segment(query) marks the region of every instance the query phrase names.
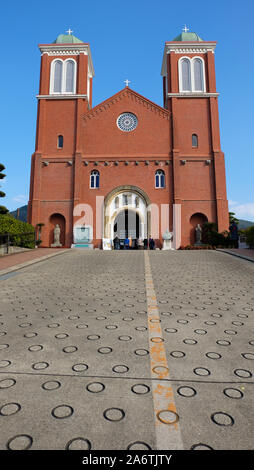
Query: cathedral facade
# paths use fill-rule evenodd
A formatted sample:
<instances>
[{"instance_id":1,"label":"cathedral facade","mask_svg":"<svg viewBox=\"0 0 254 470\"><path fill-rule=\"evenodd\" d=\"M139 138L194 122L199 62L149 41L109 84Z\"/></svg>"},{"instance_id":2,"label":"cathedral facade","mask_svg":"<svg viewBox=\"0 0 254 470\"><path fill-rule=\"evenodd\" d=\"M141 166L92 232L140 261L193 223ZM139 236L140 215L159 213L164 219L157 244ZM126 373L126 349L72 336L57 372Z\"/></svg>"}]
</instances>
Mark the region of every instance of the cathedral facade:
<instances>
[{"instance_id":1,"label":"cathedral facade","mask_svg":"<svg viewBox=\"0 0 254 470\"><path fill-rule=\"evenodd\" d=\"M35 151L32 157L28 221L35 226L42 222L42 246L51 246L54 242L54 228L59 225L61 246L94 248L111 247L116 236L120 241L127 237L142 240L152 237L157 247L162 248L164 234L170 232L174 249L195 243L195 228L207 221L217 223L219 233L228 229L228 206L227 201L224 156L220 146L220 138L214 55L216 42L202 40L197 34L184 31L172 41L165 43L161 72L163 79L163 108L129 88L128 80L123 89L97 106L92 107L92 87L94 72L90 46L71 34L58 36L54 43L39 45L41 56L41 65Z\"/></svg>"}]
</instances>

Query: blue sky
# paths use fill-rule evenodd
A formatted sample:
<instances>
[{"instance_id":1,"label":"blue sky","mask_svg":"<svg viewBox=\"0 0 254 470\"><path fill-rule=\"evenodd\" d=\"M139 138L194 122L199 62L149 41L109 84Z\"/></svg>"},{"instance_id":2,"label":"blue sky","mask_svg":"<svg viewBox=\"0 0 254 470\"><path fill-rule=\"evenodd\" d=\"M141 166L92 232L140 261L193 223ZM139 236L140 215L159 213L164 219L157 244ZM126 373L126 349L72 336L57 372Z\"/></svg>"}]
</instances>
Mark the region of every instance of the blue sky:
<instances>
[{"instance_id":1,"label":"blue sky","mask_svg":"<svg viewBox=\"0 0 254 470\"><path fill-rule=\"evenodd\" d=\"M185 24L205 40L214 40L218 42L215 53L217 90L220 94L219 100L221 144L226 160L227 190L230 209L235 211L239 217L254 221L254 155L252 141L254 132L253 117L253 80L254 72L253 49L254 0L215 0L211 2L183 0L179 2L168 0L106 0L77 0L71 3L66 0L45 0L41 2L14 0L3 4L1 8L2 66L0 77L2 108L0 118L1 140L1 151L0 162L5 165L7 177L0 183L7 196L0 203L12 210L27 203L29 191L30 161L34 148L37 106L36 96L39 87L40 53L37 44L53 42L58 34L64 33L70 27L78 38L90 43L95 71L93 90L93 105L100 103L124 87L126 77L131 81L130 88L162 106L162 79L160 75L164 43L171 40L182 31Z\"/></svg>"}]
</instances>

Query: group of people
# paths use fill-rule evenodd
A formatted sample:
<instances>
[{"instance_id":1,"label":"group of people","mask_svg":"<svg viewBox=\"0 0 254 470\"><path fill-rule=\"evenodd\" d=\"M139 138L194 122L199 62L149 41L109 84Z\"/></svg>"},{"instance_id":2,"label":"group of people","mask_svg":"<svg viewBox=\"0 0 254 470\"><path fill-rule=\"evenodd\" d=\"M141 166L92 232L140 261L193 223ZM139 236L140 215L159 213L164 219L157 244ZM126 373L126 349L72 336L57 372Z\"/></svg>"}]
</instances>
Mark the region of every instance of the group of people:
<instances>
[{"instance_id":1,"label":"group of people","mask_svg":"<svg viewBox=\"0 0 254 470\"><path fill-rule=\"evenodd\" d=\"M150 251L155 249L155 242L153 238L145 239L144 240L140 238L132 240L132 238L130 237L126 237L122 243L120 243L120 239L116 236L113 241L114 245L114 249L117 250L121 249L122 244L124 249L142 249L147 250L149 246Z\"/></svg>"}]
</instances>

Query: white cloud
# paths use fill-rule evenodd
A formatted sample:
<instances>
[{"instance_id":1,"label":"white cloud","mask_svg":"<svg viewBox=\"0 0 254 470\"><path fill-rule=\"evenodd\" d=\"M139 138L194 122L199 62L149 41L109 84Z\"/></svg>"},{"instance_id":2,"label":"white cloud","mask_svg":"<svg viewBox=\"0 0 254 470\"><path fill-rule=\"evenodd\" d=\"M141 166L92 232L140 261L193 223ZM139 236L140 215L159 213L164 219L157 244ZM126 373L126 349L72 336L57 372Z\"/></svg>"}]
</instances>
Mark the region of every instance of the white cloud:
<instances>
[{"instance_id":1,"label":"white cloud","mask_svg":"<svg viewBox=\"0 0 254 470\"><path fill-rule=\"evenodd\" d=\"M28 196L26 195L24 195L20 194L13 198L13 201L20 204L26 204L28 200Z\"/></svg>"},{"instance_id":2,"label":"white cloud","mask_svg":"<svg viewBox=\"0 0 254 470\"><path fill-rule=\"evenodd\" d=\"M243 204L236 201L233 201L229 200L229 210L235 213L238 218L250 220L254 220L254 202L244 203Z\"/></svg>"},{"instance_id":3,"label":"white cloud","mask_svg":"<svg viewBox=\"0 0 254 470\"><path fill-rule=\"evenodd\" d=\"M0 187L6 185L6 184L8 180L6 177L5 178L0 180Z\"/></svg>"}]
</instances>

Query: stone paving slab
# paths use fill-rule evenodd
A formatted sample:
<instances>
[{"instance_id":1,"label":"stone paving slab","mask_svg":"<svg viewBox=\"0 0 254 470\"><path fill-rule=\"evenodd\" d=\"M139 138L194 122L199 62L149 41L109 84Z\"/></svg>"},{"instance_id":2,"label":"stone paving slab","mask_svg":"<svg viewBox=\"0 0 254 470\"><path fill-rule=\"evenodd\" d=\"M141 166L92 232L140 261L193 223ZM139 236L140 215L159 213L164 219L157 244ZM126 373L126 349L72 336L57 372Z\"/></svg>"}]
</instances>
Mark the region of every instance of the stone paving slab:
<instances>
[{"instance_id":1,"label":"stone paving slab","mask_svg":"<svg viewBox=\"0 0 254 470\"><path fill-rule=\"evenodd\" d=\"M254 249L245 248L243 249L219 249L219 251L227 253L234 256L248 260L254 262Z\"/></svg>"},{"instance_id":2,"label":"stone paving slab","mask_svg":"<svg viewBox=\"0 0 254 470\"><path fill-rule=\"evenodd\" d=\"M7 256L0 257L0 276L24 267L39 261L50 258L52 256L58 255L66 251L66 249L52 248L40 248L38 249L30 250L22 252L16 253L11 254Z\"/></svg>"},{"instance_id":3,"label":"stone paving slab","mask_svg":"<svg viewBox=\"0 0 254 470\"><path fill-rule=\"evenodd\" d=\"M143 252L69 251L12 273L13 277L1 281L0 347L0 415L4 425L0 434L0 449L12 448L51 449L160 449L158 441L158 417L154 413L154 384L163 383L168 388L169 380L159 381L151 372L153 348L149 334L151 327L148 315L147 282ZM163 410L165 430L173 430L177 425L181 434L183 448L252 449L254 421L253 406L253 385L254 333L253 329L254 299L253 286L254 264L216 251L170 252L156 251L148 254L162 334L163 341L178 423L173 422L170 408ZM170 431L166 448L173 450Z\"/></svg>"}]
</instances>

